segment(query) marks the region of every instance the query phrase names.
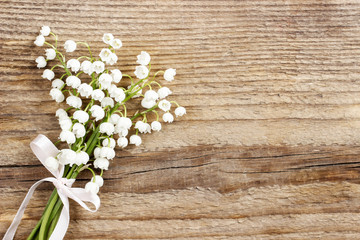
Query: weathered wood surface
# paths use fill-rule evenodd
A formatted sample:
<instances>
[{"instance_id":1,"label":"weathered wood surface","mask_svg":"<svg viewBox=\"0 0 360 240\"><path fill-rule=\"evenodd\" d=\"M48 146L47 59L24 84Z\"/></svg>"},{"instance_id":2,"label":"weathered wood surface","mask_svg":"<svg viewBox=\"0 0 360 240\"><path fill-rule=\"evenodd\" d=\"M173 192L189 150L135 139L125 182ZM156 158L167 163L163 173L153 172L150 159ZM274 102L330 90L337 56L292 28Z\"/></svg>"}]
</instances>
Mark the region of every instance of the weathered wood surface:
<instances>
[{"instance_id":1,"label":"weathered wood surface","mask_svg":"<svg viewBox=\"0 0 360 240\"><path fill-rule=\"evenodd\" d=\"M30 186L37 180L49 175L30 151L29 143L39 133L45 134L55 141L60 131L54 116L57 106L47 95L51 84L40 77L42 71L36 68L33 60L44 51L34 46L33 42L41 25L49 25L59 34L62 42L68 39L89 41L96 53L102 48L101 37L104 32L111 32L122 39L123 43L118 65L123 72L132 74L137 54L143 49L152 55L152 65L154 70L172 67L177 69L176 81L167 85L174 90L174 97L187 108L188 114L182 119L164 127L162 132L144 136L143 146L116 152L117 156L105 176L106 182L101 191L102 206L96 214L88 213L72 202L71 209L71 226L65 239L360 239L360 188L359 184L360 154L360 2L355 0L301 1L114 1L45 1L33 0L5 1L0 6L0 189L0 236L5 232ZM23 239L39 217L51 190L51 185L43 184L35 194L25 214L17 234L17 239Z\"/></svg>"}]
</instances>

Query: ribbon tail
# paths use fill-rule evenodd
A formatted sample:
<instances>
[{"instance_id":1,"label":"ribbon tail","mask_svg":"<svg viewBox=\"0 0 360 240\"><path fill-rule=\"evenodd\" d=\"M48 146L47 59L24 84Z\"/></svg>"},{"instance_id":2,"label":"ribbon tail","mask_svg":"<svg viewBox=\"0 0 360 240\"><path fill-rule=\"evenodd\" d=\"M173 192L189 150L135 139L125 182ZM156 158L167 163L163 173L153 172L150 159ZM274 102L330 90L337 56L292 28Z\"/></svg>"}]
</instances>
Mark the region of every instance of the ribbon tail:
<instances>
[{"instance_id":1,"label":"ribbon tail","mask_svg":"<svg viewBox=\"0 0 360 240\"><path fill-rule=\"evenodd\" d=\"M27 206L36 188L43 182L47 181L51 182L55 179L53 178L46 178L41 180L40 180L33 184L29 190L23 201L16 214L13 220L13 221L5 234L3 238L3 240L12 240L14 237L19 224L20 224L22 217Z\"/></svg>"},{"instance_id":2,"label":"ribbon tail","mask_svg":"<svg viewBox=\"0 0 360 240\"><path fill-rule=\"evenodd\" d=\"M58 221L54 230L49 239L50 240L62 240L64 237L67 231L67 229L69 225L70 220L69 207L69 202L68 197L67 197L60 192L62 191L58 191L58 194L60 198L63 203L63 207Z\"/></svg>"},{"instance_id":3,"label":"ribbon tail","mask_svg":"<svg viewBox=\"0 0 360 240\"><path fill-rule=\"evenodd\" d=\"M87 192L84 188L69 188L67 194L67 196L75 201L81 206L85 209L91 212L96 212L100 206L100 199L98 195ZM95 209L93 210L88 207L84 202L89 202L94 205Z\"/></svg>"}]
</instances>

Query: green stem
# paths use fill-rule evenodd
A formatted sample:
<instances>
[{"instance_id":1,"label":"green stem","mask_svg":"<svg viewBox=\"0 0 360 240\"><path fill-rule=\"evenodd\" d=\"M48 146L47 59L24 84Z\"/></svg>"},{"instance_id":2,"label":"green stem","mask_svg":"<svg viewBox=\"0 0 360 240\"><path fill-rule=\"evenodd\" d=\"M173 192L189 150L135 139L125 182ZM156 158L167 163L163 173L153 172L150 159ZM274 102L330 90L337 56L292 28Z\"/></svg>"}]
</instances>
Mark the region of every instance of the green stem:
<instances>
[{"instance_id":1,"label":"green stem","mask_svg":"<svg viewBox=\"0 0 360 240\"><path fill-rule=\"evenodd\" d=\"M37 234L43 220L44 216L44 214L43 214L41 218L28 237L27 240L29 240L33 239L33 237ZM44 210L44 213L45 213L48 208L51 201L54 197L57 194L55 190L54 190L51 195L46 206Z\"/></svg>"},{"instance_id":2,"label":"green stem","mask_svg":"<svg viewBox=\"0 0 360 240\"><path fill-rule=\"evenodd\" d=\"M92 54L89 44L85 42L77 42L77 44L82 44L84 45L88 48L90 56L91 60L92 58Z\"/></svg>"},{"instance_id":3,"label":"green stem","mask_svg":"<svg viewBox=\"0 0 360 240\"><path fill-rule=\"evenodd\" d=\"M131 120L133 120L140 116L145 114L153 110L158 106L156 105L154 106L153 107L142 112L138 113L131 118Z\"/></svg>"},{"instance_id":4,"label":"green stem","mask_svg":"<svg viewBox=\"0 0 360 240\"><path fill-rule=\"evenodd\" d=\"M46 237L50 238L51 235L55 228L60 216L61 212L61 209L59 212L59 209L56 213L55 217L54 218L51 223L50 227L49 228L48 236Z\"/></svg>"},{"instance_id":5,"label":"green stem","mask_svg":"<svg viewBox=\"0 0 360 240\"><path fill-rule=\"evenodd\" d=\"M41 240L45 240L47 235L48 226L49 222L49 218L54 206L55 205L58 198L58 197L57 193L52 200L51 200L47 210L45 212L43 216L44 216L43 220L41 224L39 235L39 239ZM58 192L56 190L56 189L54 191Z\"/></svg>"},{"instance_id":6,"label":"green stem","mask_svg":"<svg viewBox=\"0 0 360 240\"><path fill-rule=\"evenodd\" d=\"M55 40L55 48L57 48L57 42L58 40L57 35L52 32L49 33L54 36Z\"/></svg>"}]
</instances>

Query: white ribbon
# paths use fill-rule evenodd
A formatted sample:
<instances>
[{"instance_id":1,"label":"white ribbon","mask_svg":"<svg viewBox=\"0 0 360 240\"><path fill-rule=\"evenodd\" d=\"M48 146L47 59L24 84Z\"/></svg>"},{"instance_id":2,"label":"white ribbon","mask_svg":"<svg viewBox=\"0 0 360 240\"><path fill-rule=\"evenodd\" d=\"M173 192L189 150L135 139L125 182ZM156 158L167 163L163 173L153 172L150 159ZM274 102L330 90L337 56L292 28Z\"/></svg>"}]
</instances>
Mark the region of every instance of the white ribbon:
<instances>
[{"instance_id":1,"label":"white ribbon","mask_svg":"<svg viewBox=\"0 0 360 240\"><path fill-rule=\"evenodd\" d=\"M31 197L38 186L43 182L52 182L57 189L57 193L64 205L57 224L49 239L52 240L61 240L65 236L70 220L68 197L72 199L81 205L82 207L91 212L96 212L100 205L100 198L95 194L86 192L84 188L71 188L71 185L74 183L75 179L67 179L62 177L64 171L64 167L62 164L57 171L53 171L45 166L45 160L49 157L55 157L59 152L55 145L45 136L40 134L30 143L31 149L40 161L54 177L45 178L37 182L30 188L17 213L12 223L5 234L2 240L9 240L13 239L18 226ZM83 201L92 203L95 207L95 210L90 209Z\"/></svg>"}]
</instances>

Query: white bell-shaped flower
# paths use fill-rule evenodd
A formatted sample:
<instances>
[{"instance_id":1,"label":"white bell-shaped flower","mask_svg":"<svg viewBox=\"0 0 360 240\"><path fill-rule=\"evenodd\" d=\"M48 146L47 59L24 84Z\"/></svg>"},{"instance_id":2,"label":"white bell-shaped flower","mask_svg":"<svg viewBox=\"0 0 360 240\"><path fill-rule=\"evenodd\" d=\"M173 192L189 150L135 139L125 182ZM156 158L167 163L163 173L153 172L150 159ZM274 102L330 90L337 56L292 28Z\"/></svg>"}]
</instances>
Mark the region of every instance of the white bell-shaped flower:
<instances>
[{"instance_id":1,"label":"white bell-shaped flower","mask_svg":"<svg viewBox=\"0 0 360 240\"><path fill-rule=\"evenodd\" d=\"M162 127L160 122L158 121L153 121L151 124L151 129L154 131L160 131Z\"/></svg>"},{"instance_id":2,"label":"white bell-shaped flower","mask_svg":"<svg viewBox=\"0 0 360 240\"><path fill-rule=\"evenodd\" d=\"M66 81L66 85L70 87L75 88L75 89L79 87L81 83L81 81L78 77L74 76L71 76L67 77Z\"/></svg>"},{"instance_id":3,"label":"white bell-shaped flower","mask_svg":"<svg viewBox=\"0 0 360 240\"><path fill-rule=\"evenodd\" d=\"M109 160L105 158L97 158L94 162L94 164L93 162L95 168L103 169L104 170L108 170L109 162Z\"/></svg>"},{"instance_id":4,"label":"white bell-shaped flower","mask_svg":"<svg viewBox=\"0 0 360 240\"><path fill-rule=\"evenodd\" d=\"M173 81L174 79L175 74L176 76L176 69L169 68L171 69L167 69L164 74L164 79L167 81Z\"/></svg>"},{"instance_id":5,"label":"white bell-shaped flower","mask_svg":"<svg viewBox=\"0 0 360 240\"><path fill-rule=\"evenodd\" d=\"M80 138L85 136L86 132L86 130L83 124L79 123L76 123L73 125L72 132L75 134L76 138Z\"/></svg>"},{"instance_id":6,"label":"white bell-shaped flower","mask_svg":"<svg viewBox=\"0 0 360 240\"><path fill-rule=\"evenodd\" d=\"M64 43L64 47L67 53L68 52L74 52L76 50L77 46L76 42L75 42L72 40L68 40Z\"/></svg>"},{"instance_id":7,"label":"white bell-shaped flower","mask_svg":"<svg viewBox=\"0 0 360 240\"><path fill-rule=\"evenodd\" d=\"M50 90L50 95L52 98L54 100L59 103L64 101L65 97L62 92L63 91L61 91L58 89L56 88L54 88Z\"/></svg>"},{"instance_id":8,"label":"white bell-shaped flower","mask_svg":"<svg viewBox=\"0 0 360 240\"><path fill-rule=\"evenodd\" d=\"M40 68L42 68L46 66L47 64L47 63L44 57L42 56L40 56L36 58L35 61L37 63L37 67Z\"/></svg>"},{"instance_id":9,"label":"white bell-shaped flower","mask_svg":"<svg viewBox=\"0 0 360 240\"><path fill-rule=\"evenodd\" d=\"M71 165L75 163L76 159L76 152L70 149L62 149L57 157L59 159L59 163L63 165L69 164Z\"/></svg>"},{"instance_id":10,"label":"white bell-shaped flower","mask_svg":"<svg viewBox=\"0 0 360 240\"><path fill-rule=\"evenodd\" d=\"M166 97L171 94L172 94L172 92L169 88L165 87L161 87L157 92L159 96L160 99L162 99Z\"/></svg>"},{"instance_id":11,"label":"white bell-shaped flower","mask_svg":"<svg viewBox=\"0 0 360 240\"><path fill-rule=\"evenodd\" d=\"M142 142L141 137L137 135L132 135L130 138L130 144L133 144L137 146L140 146Z\"/></svg>"},{"instance_id":12,"label":"white bell-shaped flower","mask_svg":"<svg viewBox=\"0 0 360 240\"><path fill-rule=\"evenodd\" d=\"M95 119L95 121L98 121L104 118L105 114L104 110L99 106L97 105L93 105L90 109L91 114L92 112L92 117L96 118Z\"/></svg>"},{"instance_id":13,"label":"white bell-shaped flower","mask_svg":"<svg viewBox=\"0 0 360 240\"><path fill-rule=\"evenodd\" d=\"M51 70L49 69L45 69L43 72L42 77L45 79L51 80L55 77L55 73Z\"/></svg>"},{"instance_id":14,"label":"white bell-shaped flower","mask_svg":"<svg viewBox=\"0 0 360 240\"><path fill-rule=\"evenodd\" d=\"M85 191L93 194L97 194L99 191L99 186L94 182L91 181L89 182L85 185Z\"/></svg>"},{"instance_id":15,"label":"white bell-shaped flower","mask_svg":"<svg viewBox=\"0 0 360 240\"><path fill-rule=\"evenodd\" d=\"M102 187L104 183L104 182L103 178L99 175L95 175L95 177L94 177L93 178L92 176L91 182L94 182L99 186L100 187ZM95 181L94 180L94 178L96 179L95 180Z\"/></svg>"},{"instance_id":16,"label":"white bell-shaped flower","mask_svg":"<svg viewBox=\"0 0 360 240\"><path fill-rule=\"evenodd\" d=\"M169 111L171 107L171 103L168 101L164 99L160 101L158 105L159 108L165 112Z\"/></svg>"},{"instance_id":17,"label":"white bell-shaped flower","mask_svg":"<svg viewBox=\"0 0 360 240\"><path fill-rule=\"evenodd\" d=\"M73 117L73 118L77 120L81 123L83 124L89 120L89 114L86 112L82 110L78 110L74 112Z\"/></svg>"},{"instance_id":18,"label":"white bell-shaped flower","mask_svg":"<svg viewBox=\"0 0 360 240\"><path fill-rule=\"evenodd\" d=\"M168 122L169 123L173 122L174 118L172 114L168 112L164 114L162 118L163 118L164 122Z\"/></svg>"},{"instance_id":19,"label":"white bell-shaped flower","mask_svg":"<svg viewBox=\"0 0 360 240\"><path fill-rule=\"evenodd\" d=\"M122 78L122 74L120 70L118 69L113 69L115 70L111 70L111 74L112 80L114 83L118 83L120 82Z\"/></svg>"},{"instance_id":20,"label":"white bell-shaped flower","mask_svg":"<svg viewBox=\"0 0 360 240\"><path fill-rule=\"evenodd\" d=\"M82 83L79 87L78 90L81 96L84 97L88 98L90 95L91 97L91 95L93 91L93 87L86 83Z\"/></svg>"},{"instance_id":21,"label":"white bell-shaped flower","mask_svg":"<svg viewBox=\"0 0 360 240\"><path fill-rule=\"evenodd\" d=\"M124 148L128 146L128 139L125 137L120 137L117 141L118 146L122 148Z\"/></svg>"},{"instance_id":22,"label":"white bell-shaped flower","mask_svg":"<svg viewBox=\"0 0 360 240\"><path fill-rule=\"evenodd\" d=\"M186 109L183 107L177 107L175 110L175 114L178 118L178 116L184 116L182 115L186 114Z\"/></svg>"},{"instance_id":23,"label":"white bell-shaped flower","mask_svg":"<svg viewBox=\"0 0 360 240\"><path fill-rule=\"evenodd\" d=\"M145 66L149 64L151 59L150 55L146 52L145 51L141 51L141 54L137 56L137 63L141 65L144 65Z\"/></svg>"},{"instance_id":24,"label":"white bell-shaped flower","mask_svg":"<svg viewBox=\"0 0 360 240\"><path fill-rule=\"evenodd\" d=\"M75 143L76 139L75 134L67 130L63 130L60 134L60 137L59 137L62 142L67 142L67 144L71 144Z\"/></svg>"},{"instance_id":25,"label":"white bell-shaped flower","mask_svg":"<svg viewBox=\"0 0 360 240\"><path fill-rule=\"evenodd\" d=\"M112 138L105 138L102 142L103 147L106 147L115 148L116 144L116 141Z\"/></svg>"},{"instance_id":26,"label":"white bell-shaped flower","mask_svg":"<svg viewBox=\"0 0 360 240\"><path fill-rule=\"evenodd\" d=\"M136 66L135 71L134 73L137 78L139 79L143 79L147 77L149 73L149 69L145 66L141 65L142 66Z\"/></svg>"}]
</instances>

